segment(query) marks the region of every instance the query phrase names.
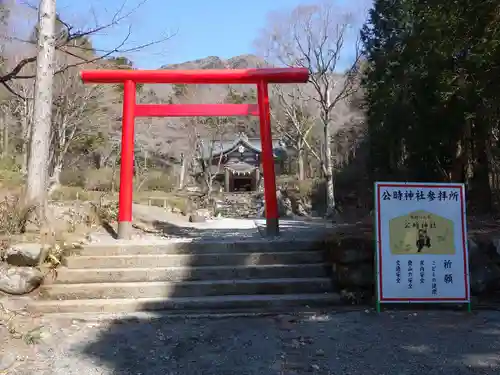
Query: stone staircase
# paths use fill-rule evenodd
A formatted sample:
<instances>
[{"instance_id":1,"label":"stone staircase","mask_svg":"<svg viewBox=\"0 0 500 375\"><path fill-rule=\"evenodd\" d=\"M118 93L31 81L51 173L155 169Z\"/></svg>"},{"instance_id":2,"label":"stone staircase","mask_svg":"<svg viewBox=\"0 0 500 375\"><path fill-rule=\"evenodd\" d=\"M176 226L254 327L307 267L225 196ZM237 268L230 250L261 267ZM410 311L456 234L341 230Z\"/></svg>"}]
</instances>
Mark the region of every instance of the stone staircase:
<instances>
[{"instance_id":1,"label":"stone staircase","mask_svg":"<svg viewBox=\"0 0 500 375\"><path fill-rule=\"evenodd\" d=\"M310 240L277 240L254 239L232 242L221 240L207 240L195 242L178 242L153 245L128 245L87 246L78 253L65 258L64 265L58 269L58 276L55 282L41 286L40 296L30 307L32 311L43 313L116 313L146 311L189 312L216 312L232 310L248 310L257 309L262 312L284 310L306 306L324 306L339 302L339 295L334 293L328 268L324 261L321 245Z\"/></svg>"}]
</instances>

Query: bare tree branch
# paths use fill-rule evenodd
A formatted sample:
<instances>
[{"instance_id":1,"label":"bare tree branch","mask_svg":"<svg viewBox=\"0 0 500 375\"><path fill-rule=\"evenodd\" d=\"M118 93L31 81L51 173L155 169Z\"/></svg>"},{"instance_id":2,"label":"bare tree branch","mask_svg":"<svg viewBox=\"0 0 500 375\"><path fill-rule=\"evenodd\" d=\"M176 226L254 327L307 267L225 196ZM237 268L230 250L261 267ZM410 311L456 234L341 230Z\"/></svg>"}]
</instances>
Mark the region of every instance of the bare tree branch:
<instances>
[{"instance_id":1,"label":"bare tree branch","mask_svg":"<svg viewBox=\"0 0 500 375\"><path fill-rule=\"evenodd\" d=\"M129 27L127 34L119 44L115 48L108 50L101 50L79 45L73 42L96 34L104 30L112 28L131 16L145 4L148 0L141 0L137 5L127 12L122 13L127 1L123 1L119 9L115 12L110 21L92 28L85 30L75 30L75 27L67 22L59 15L57 17L57 22L65 27L65 31L63 37L58 39L56 49L81 60L73 63L56 71L55 74L62 74L70 68L98 61L109 57L114 54L124 54L139 51L152 46L160 44L169 40L176 34L174 33L164 35L156 40L127 48L123 48L129 39L132 33L132 28ZM34 74L21 74L24 68L29 64L36 62L36 56L31 56L21 60L8 72L0 75L0 82L11 94L18 95L13 88L3 83L18 79L31 79L35 77ZM8 40L29 44L36 44L36 42L12 36ZM76 53L77 49L88 54L88 52L101 53L101 55L90 57ZM24 2L24 5L33 10L38 11L38 7L28 3Z\"/></svg>"},{"instance_id":2,"label":"bare tree branch","mask_svg":"<svg viewBox=\"0 0 500 375\"><path fill-rule=\"evenodd\" d=\"M357 89L355 78L360 56L358 39L352 46L347 46L346 42L353 27L353 16L348 12L342 11L341 7L333 2L316 5L301 5L290 11L272 17L257 43L267 60L278 65L306 67L310 73L309 86L309 98L304 97L300 99L315 102L317 110L312 112L322 127L322 148L317 150L307 139L312 129L301 122L305 120L298 121L294 108L300 100L288 97L282 93L277 93L281 106L284 110L287 120L293 125L294 135L302 147L307 147L310 152L320 163L327 185L327 201L331 210L335 207L335 201L333 187L333 171L332 140L334 135L347 119L338 117L337 107L353 94ZM347 47L353 47L354 54L348 67L345 74L339 72L341 58L349 51Z\"/></svg>"}]
</instances>

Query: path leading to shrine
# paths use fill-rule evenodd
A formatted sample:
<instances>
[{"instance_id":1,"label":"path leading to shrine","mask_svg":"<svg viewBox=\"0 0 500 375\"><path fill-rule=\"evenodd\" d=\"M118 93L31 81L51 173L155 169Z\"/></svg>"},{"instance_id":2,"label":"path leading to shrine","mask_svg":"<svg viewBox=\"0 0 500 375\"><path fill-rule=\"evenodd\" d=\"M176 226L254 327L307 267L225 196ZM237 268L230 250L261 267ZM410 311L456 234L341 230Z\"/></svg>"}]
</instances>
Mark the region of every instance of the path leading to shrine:
<instances>
[{"instance_id":1,"label":"path leading to shrine","mask_svg":"<svg viewBox=\"0 0 500 375\"><path fill-rule=\"evenodd\" d=\"M155 375L160 374L199 375L242 374L249 375L316 374L370 375L377 374L399 375L404 374L453 375L498 374L500 370L500 313L491 310L473 313L443 311L425 312L384 312L378 315L371 311L336 312L335 314L283 315L264 317L159 318L155 314L111 320L84 321L61 319L41 320L50 331L44 340L36 346L36 350L30 349L27 359L16 362L17 370L11 374L90 375ZM4 352L0 356L6 364L15 355ZM16 354L21 355L28 351L17 348Z\"/></svg>"}]
</instances>

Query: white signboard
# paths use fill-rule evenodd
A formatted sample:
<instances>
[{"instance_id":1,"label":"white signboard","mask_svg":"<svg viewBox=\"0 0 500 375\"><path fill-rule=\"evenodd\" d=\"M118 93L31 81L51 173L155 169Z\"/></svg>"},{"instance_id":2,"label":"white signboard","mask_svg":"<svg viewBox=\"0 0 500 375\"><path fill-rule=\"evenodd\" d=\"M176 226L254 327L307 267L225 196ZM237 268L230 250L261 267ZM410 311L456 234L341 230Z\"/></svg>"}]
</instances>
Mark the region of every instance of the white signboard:
<instances>
[{"instance_id":1,"label":"white signboard","mask_svg":"<svg viewBox=\"0 0 500 375\"><path fill-rule=\"evenodd\" d=\"M417 302L470 302L469 276L465 211L465 194L463 184L400 183L378 182L375 185L375 198L377 257L377 278L378 298L380 303Z\"/></svg>"}]
</instances>

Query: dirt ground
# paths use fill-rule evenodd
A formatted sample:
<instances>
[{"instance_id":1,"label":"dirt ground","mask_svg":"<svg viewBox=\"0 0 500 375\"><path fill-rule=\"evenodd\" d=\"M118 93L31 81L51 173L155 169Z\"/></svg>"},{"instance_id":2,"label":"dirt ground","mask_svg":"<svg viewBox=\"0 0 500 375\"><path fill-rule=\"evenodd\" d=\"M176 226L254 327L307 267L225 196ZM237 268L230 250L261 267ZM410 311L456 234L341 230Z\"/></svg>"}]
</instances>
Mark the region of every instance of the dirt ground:
<instances>
[{"instance_id":1,"label":"dirt ground","mask_svg":"<svg viewBox=\"0 0 500 375\"><path fill-rule=\"evenodd\" d=\"M102 375L129 375L196 374L213 375L240 374L244 375L313 374L371 375L375 374L402 375L427 374L431 375L498 374L500 370L500 311L482 311L473 313L444 311L398 312L383 312L379 315L370 310L326 314L284 315L261 317L225 317L169 318L150 315L110 320L99 319L88 321L57 318L40 318L39 322L45 326L43 338L38 344L28 345L19 340L3 346L0 356L0 368L11 367L5 374ZM0 335L5 338L5 330Z\"/></svg>"}]
</instances>

